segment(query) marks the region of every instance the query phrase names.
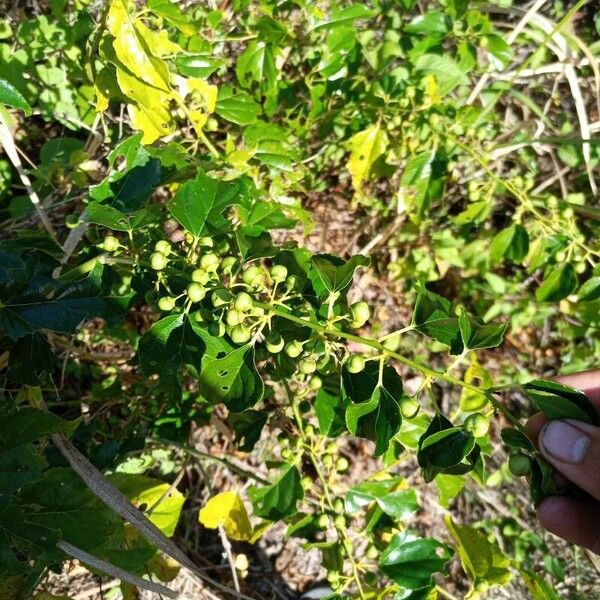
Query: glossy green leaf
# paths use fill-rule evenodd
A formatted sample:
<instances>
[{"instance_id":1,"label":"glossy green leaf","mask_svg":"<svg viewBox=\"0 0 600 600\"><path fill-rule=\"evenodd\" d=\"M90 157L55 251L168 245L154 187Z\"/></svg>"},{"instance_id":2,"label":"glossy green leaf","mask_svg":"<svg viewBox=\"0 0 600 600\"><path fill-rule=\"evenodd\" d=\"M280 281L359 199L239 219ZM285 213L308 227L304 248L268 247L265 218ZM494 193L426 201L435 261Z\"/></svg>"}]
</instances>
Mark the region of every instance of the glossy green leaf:
<instances>
[{"instance_id":1,"label":"glossy green leaf","mask_svg":"<svg viewBox=\"0 0 600 600\"><path fill-rule=\"evenodd\" d=\"M379 563L381 570L397 584L411 590L418 590L429 586L435 573L445 574L445 566L452 556L452 552L449 547L433 539L425 538L419 538L409 532L404 532L395 535L390 543L381 556Z\"/></svg>"},{"instance_id":2,"label":"glossy green leaf","mask_svg":"<svg viewBox=\"0 0 600 600\"><path fill-rule=\"evenodd\" d=\"M373 11L362 4L353 4L343 8L332 8L330 16L316 22L311 28L312 30L316 30L328 28L334 28L352 23L358 19L367 19L373 15Z\"/></svg>"},{"instance_id":3,"label":"glossy green leaf","mask_svg":"<svg viewBox=\"0 0 600 600\"><path fill-rule=\"evenodd\" d=\"M348 491L345 501L346 511L353 513L374 503L386 514L396 520L404 520L418 509L416 494L413 489L401 489L402 477L376 481L365 481L354 486Z\"/></svg>"},{"instance_id":4,"label":"glossy green leaf","mask_svg":"<svg viewBox=\"0 0 600 600\"><path fill-rule=\"evenodd\" d=\"M595 408L589 399L583 392L557 382L545 380L534 380L523 385L523 389L536 408L544 414L548 419L575 419L595 425L600 425L600 418Z\"/></svg>"},{"instance_id":5,"label":"glossy green leaf","mask_svg":"<svg viewBox=\"0 0 600 600\"><path fill-rule=\"evenodd\" d=\"M490 248L490 256L492 263L498 263L504 258L516 263L521 263L527 255L529 251L529 236L526 229L521 224L514 224L509 227L499 232L492 241Z\"/></svg>"},{"instance_id":6,"label":"glossy green leaf","mask_svg":"<svg viewBox=\"0 0 600 600\"><path fill-rule=\"evenodd\" d=\"M501 432L502 439L505 444L512 448L522 449L528 451L534 451L535 447L529 438L519 430L510 428L504 428Z\"/></svg>"},{"instance_id":7,"label":"glossy green leaf","mask_svg":"<svg viewBox=\"0 0 600 600\"><path fill-rule=\"evenodd\" d=\"M276 53L273 45L260 41L252 40L244 52L238 57L236 65L236 73L239 84L245 88L250 88L255 82L262 92L267 94L273 90L279 73L276 64L275 59Z\"/></svg>"},{"instance_id":8,"label":"glossy green leaf","mask_svg":"<svg viewBox=\"0 0 600 600\"><path fill-rule=\"evenodd\" d=\"M345 413L347 402L341 395L339 390L331 391L323 388L318 391L314 405L320 431L324 435L332 437L336 437L346 430Z\"/></svg>"},{"instance_id":9,"label":"glossy green leaf","mask_svg":"<svg viewBox=\"0 0 600 600\"><path fill-rule=\"evenodd\" d=\"M415 214L418 219L422 219L434 202L442 199L444 188L444 179L446 171L447 161L440 151L421 152L409 160L402 174L401 181L406 203L410 211Z\"/></svg>"},{"instance_id":10,"label":"glossy green leaf","mask_svg":"<svg viewBox=\"0 0 600 600\"><path fill-rule=\"evenodd\" d=\"M22 109L26 115L30 115L32 113L32 109L19 90L6 80L0 77L0 104L4 104L16 108Z\"/></svg>"},{"instance_id":11,"label":"glossy green leaf","mask_svg":"<svg viewBox=\"0 0 600 600\"><path fill-rule=\"evenodd\" d=\"M200 54L196 55L181 55L176 58L176 65L181 73L191 77L206 78L216 71L220 68L226 65L225 59L209 55Z\"/></svg>"},{"instance_id":12,"label":"glossy green leaf","mask_svg":"<svg viewBox=\"0 0 600 600\"><path fill-rule=\"evenodd\" d=\"M227 423L231 426L235 433L235 439L240 451L247 452L251 451L260 438L264 426L268 420L269 414L266 412L254 410L246 410L239 413L232 413L228 416Z\"/></svg>"},{"instance_id":13,"label":"glossy green leaf","mask_svg":"<svg viewBox=\"0 0 600 600\"><path fill-rule=\"evenodd\" d=\"M300 482L300 474L296 467L291 465L286 465L281 476L275 483L270 486L259 488L250 488L249 493L254 509L254 514L262 518L275 521L292 516L297 513L297 502L303 499L304 495L304 491Z\"/></svg>"},{"instance_id":14,"label":"glossy green leaf","mask_svg":"<svg viewBox=\"0 0 600 600\"><path fill-rule=\"evenodd\" d=\"M543 282L536 292L536 299L540 302L557 302L567 297L575 291L578 283L576 271L570 262L559 266L552 267L546 274Z\"/></svg>"},{"instance_id":15,"label":"glossy green leaf","mask_svg":"<svg viewBox=\"0 0 600 600\"><path fill-rule=\"evenodd\" d=\"M428 35L429 34L444 34L448 33L451 27L451 20L441 11L433 10L429 10L414 18L411 22L406 25L404 29L407 33Z\"/></svg>"},{"instance_id":16,"label":"glossy green leaf","mask_svg":"<svg viewBox=\"0 0 600 600\"><path fill-rule=\"evenodd\" d=\"M260 105L254 101L250 95L245 92L235 92L230 86L224 85L219 88L215 112L228 121L241 125L248 125L254 123L261 111Z\"/></svg>"},{"instance_id":17,"label":"glossy green leaf","mask_svg":"<svg viewBox=\"0 0 600 600\"><path fill-rule=\"evenodd\" d=\"M531 570L519 569L519 572L524 581L528 591L531 596L532 600L560 600L560 596L548 582L540 575Z\"/></svg>"},{"instance_id":18,"label":"glossy green leaf","mask_svg":"<svg viewBox=\"0 0 600 600\"><path fill-rule=\"evenodd\" d=\"M424 75L433 75L438 85L439 93L443 96L448 94L460 85L464 85L468 83L469 79L456 62L448 55L430 54L426 53L418 56L415 62L415 69Z\"/></svg>"},{"instance_id":19,"label":"glossy green leaf","mask_svg":"<svg viewBox=\"0 0 600 600\"><path fill-rule=\"evenodd\" d=\"M459 475L443 474L439 474L435 476L434 481L438 489L439 497L439 503L442 508L448 509L451 501L458 496L465 486L465 478Z\"/></svg>"},{"instance_id":20,"label":"glossy green leaf","mask_svg":"<svg viewBox=\"0 0 600 600\"><path fill-rule=\"evenodd\" d=\"M367 256L357 255L346 261L332 255L324 254L319 254L312 257L311 262L311 268L309 275L314 287L320 298L324 298L331 294L345 291L350 285L356 271L360 267L366 267L371 263Z\"/></svg>"},{"instance_id":21,"label":"glossy green leaf","mask_svg":"<svg viewBox=\"0 0 600 600\"><path fill-rule=\"evenodd\" d=\"M589 302L594 301L600 299L600 277L592 277L585 282L580 288L578 292L578 300L581 302Z\"/></svg>"},{"instance_id":22,"label":"glossy green leaf","mask_svg":"<svg viewBox=\"0 0 600 600\"><path fill-rule=\"evenodd\" d=\"M481 323L477 320L469 315L462 309L459 315L458 322L463 342L465 348L469 350L498 347L503 341L504 335L509 323L500 324L490 323Z\"/></svg>"}]
</instances>

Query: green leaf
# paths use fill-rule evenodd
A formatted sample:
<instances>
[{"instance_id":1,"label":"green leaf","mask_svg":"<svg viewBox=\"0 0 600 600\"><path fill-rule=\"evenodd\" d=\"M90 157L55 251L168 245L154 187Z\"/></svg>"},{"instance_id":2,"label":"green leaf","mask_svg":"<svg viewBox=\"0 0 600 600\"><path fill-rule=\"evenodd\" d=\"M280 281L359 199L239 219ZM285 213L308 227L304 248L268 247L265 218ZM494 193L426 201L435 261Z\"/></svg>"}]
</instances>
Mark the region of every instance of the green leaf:
<instances>
[{"instance_id":1,"label":"green leaf","mask_svg":"<svg viewBox=\"0 0 600 600\"><path fill-rule=\"evenodd\" d=\"M175 61L178 69L183 74L190 77L197 77L203 79L207 78L216 71L227 64L224 58L203 54L189 55L178 56Z\"/></svg>"},{"instance_id":2,"label":"green leaf","mask_svg":"<svg viewBox=\"0 0 600 600\"><path fill-rule=\"evenodd\" d=\"M578 300L581 302L587 302L594 301L600 299L600 277L592 277L583 284L580 288L578 292Z\"/></svg>"},{"instance_id":3,"label":"green leaf","mask_svg":"<svg viewBox=\"0 0 600 600\"><path fill-rule=\"evenodd\" d=\"M91 202L86 209L89 222L103 226L115 231L130 232L150 224L156 220L158 216L158 207L154 206L138 210L134 213L126 214L108 205L95 202Z\"/></svg>"},{"instance_id":4,"label":"green leaf","mask_svg":"<svg viewBox=\"0 0 600 600\"><path fill-rule=\"evenodd\" d=\"M348 141L348 147L350 151L350 157L347 165L352 177L352 183L356 191L360 192L363 182L367 180L374 164L386 151L388 144L388 140L386 132L381 129L379 122L356 134Z\"/></svg>"},{"instance_id":5,"label":"green leaf","mask_svg":"<svg viewBox=\"0 0 600 600\"><path fill-rule=\"evenodd\" d=\"M268 419L269 413L261 411L251 410L247 410L240 413L231 413L227 419L227 423L231 426L235 433L236 442L241 452L250 452L260 438L262 430Z\"/></svg>"},{"instance_id":6,"label":"green leaf","mask_svg":"<svg viewBox=\"0 0 600 600\"><path fill-rule=\"evenodd\" d=\"M439 474L435 476L434 481L438 489L439 497L439 503L442 508L448 509L450 502L460 494L465 485L465 478L457 475L445 474Z\"/></svg>"},{"instance_id":7,"label":"green leaf","mask_svg":"<svg viewBox=\"0 0 600 600\"><path fill-rule=\"evenodd\" d=\"M333 437L337 437L346 430L345 417L347 402L341 395L339 390L332 391L322 388L318 392L314 403L315 411L318 420L321 433L326 436Z\"/></svg>"},{"instance_id":8,"label":"green leaf","mask_svg":"<svg viewBox=\"0 0 600 600\"><path fill-rule=\"evenodd\" d=\"M350 285L354 276L355 271L360 267L367 267L370 263L369 257L358 255L354 256L348 260L344 261L335 256L326 254L319 254L311 257L311 269L309 272L309 276L319 297L323 299L331 294L345 291Z\"/></svg>"},{"instance_id":9,"label":"green leaf","mask_svg":"<svg viewBox=\"0 0 600 600\"><path fill-rule=\"evenodd\" d=\"M79 421L66 421L51 413L44 412L35 408L25 407L18 410L0 414L0 452L6 452L57 433L63 433L70 436L79 425Z\"/></svg>"},{"instance_id":10,"label":"green leaf","mask_svg":"<svg viewBox=\"0 0 600 600\"><path fill-rule=\"evenodd\" d=\"M502 343L508 324L481 323L477 320L470 316L462 309L459 314L458 322L464 347L469 350L497 347Z\"/></svg>"},{"instance_id":11,"label":"green leaf","mask_svg":"<svg viewBox=\"0 0 600 600\"><path fill-rule=\"evenodd\" d=\"M300 474L297 468L291 465L286 465L283 474L273 485L261 488L250 488L248 492L254 508L254 514L262 518L273 521L277 521L294 515L297 511L297 502L303 499L304 495L304 491L302 487Z\"/></svg>"},{"instance_id":12,"label":"green leaf","mask_svg":"<svg viewBox=\"0 0 600 600\"><path fill-rule=\"evenodd\" d=\"M454 90L458 85L466 85L469 81L469 79L456 62L449 56L445 54L443 55L425 53L418 56L414 62L416 71L424 75L433 75L438 85L439 93L443 96L448 94Z\"/></svg>"},{"instance_id":13,"label":"green leaf","mask_svg":"<svg viewBox=\"0 0 600 600\"><path fill-rule=\"evenodd\" d=\"M449 547L433 539L425 538L419 538L409 532L402 532L394 536L378 562L381 570L397 584L411 590L418 590L429 586L435 573L446 573L445 566L452 556L452 552Z\"/></svg>"},{"instance_id":14,"label":"green leaf","mask_svg":"<svg viewBox=\"0 0 600 600\"><path fill-rule=\"evenodd\" d=\"M413 34L421 34L425 35L432 34L440 34L444 35L450 31L451 27L451 21L447 15L440 11L434 10L429 10L414 18L414 19L403 28L405 32Z\"/></svg>"},{"instance_id":15,"label":"green leaf","mask_svg":"<svg viewBox=\"0 0 600 600\"><path fill-rule=\"evenodd\" d=\"M358 19L365 19L369 18L374 14L373 11L362 4L354 4L343 8L332 8L330 16L316 22L310 29L314 31L327 28L336 28L342 25L347 25L352 23Z\"/></svg>"},{"instance_id":16,"label":"green leaf","mask_svg":"<svg viewBox=\"0 0 600 600\"><path fill-rule=\"evenodd\" d=\"M350 433L375 441L375 455L379 456L387 450L390 441L400 429L401 419L399 404L402 397L402 381L393 367L385 366L380 375L379 364L370 361L362 372L355 374L351 373L344 369L342 374L343 388L343 393L350 403L346 406L346 423Z\"/></svg>"},{"instance_id":17,"label":"green leaf","mask_svg":"<svg viewBox=\"0 0 600 600\"><path fill-rule=\"evenodd\" d=\"M536 292L536 299L540 302L557 302L565 298L575 291L578 283L576 271L569 262L558 267L552 267L546 274L543 282Z\"/></svg>"},{"instance_id":18,"label":"green leaf","mask_svg":"<svg viewBox=\"0 0 600 600\"><path fill-rule=\"evenodd\" d=\"M490 256L492 263L499 263L504 257L515 263L521 263L527 255L529 251L529 236L526 229L521 224L514 224L509 227L504 229L497 234L492 241L490 248Z\"/></svg>"},{"instance_id":19,"label":"green leaf","mask_svg":"<svg viewBox=\"0 0 600 600\"><path fill-rule=\"evenodd\" d=\"M418 154L409 160L402 174L401 183L405 196L405 200L409 208L413 210L419 220L423 218L431 206L433 202L441 199L443 195L447 161L440 151L433 151Z\"/></svg>"},{"instance_id":20,"label":"green leaf","mask_svg":"<svg viewBox=\"0 0 600 600\"><path fill-rule=\"evenodd\" d=\"M177 4L175 4L169 0L148 0L148 8L157 15L163 18L168 22L176 27L186 36L193 36L196 32L196 28L194 24L190 23L187 16L183 13Z\"/></svg>"},{"instance_id":21,"label":"green leaf","mask_svg":"<svg viewBox=\"0 0 600 600\"><path fill-rule=\"evenodd\" d=\"M224 85L219 87L218 95L216 105L215 112L228 121L241 125L248 125L254 123L261 111L260 105L254 101L250 95L245 92L234 92L231 86Z\"/></svg>"},{"instance_id":22,"label":"green leaf","mask_svg":"<svg viewBox=\"0 0 600 600\"><path fill-rule=\"evenodd\" d=\"M449 301L442 297L425 289L421 289L418 293L413 313L412 324L416 330L450 347L451 354L460 354L464 348L458 320L454 314L453 308Z\"/></svg>"},{"instance_id":23,"label":"green leaf","mask_svg":"<svg viewBox=\"0 0 600 600\"><path fill-rule=\"evenodd\" d=\"M242 186L238 181L226 182L209 177L200 171L195 178L185 183L177 192L175 196L167 205L169 210L174 217L188 232L197 237L211 233L217 233L231 226L224 212L235 204L246 201L242 196Z\"/></svg>"},{"instance_id":24,"label":"green leaf","mask_svg":"<svg viewBox=\"0 0 600 600\"><path fill-rule=\"evenodd\" d=\"M496 34L488 33L486 36L488 54L491 62L497 70L502 70L507 67L514 58L514 54L511 47L503 38Z\"/></svg>"},{"instance_id":25,"label":"green leaf","mask_svg":"<svg viewBox=\"0 0 600 600\"><path fill-rule=\"evenodd\" d=\"M560 600L560 596L548 582L539 575L533 571L523 569L519 569L519 572L531 596L532 600Z\"/></svg>"},{"instance_id":26,"label":"green leaf","mask_svg":"<svg viewBox=\"0 0 600 600\"><path fill-rule=\"evenodd\" d=\"M510 447L533 452L535 448L532 442L525 434L518 430L510 428L505 428L501 430L501 436L504 443Z\"/></svg>"},{"instance_id":27,"label":"green leaf","mask_svg":"<svg viewBox=\"0 0 600 600\"><path fill-rule=\"evenodd\" d=\"M0 104L8 105L14 108L18 108L23 110L27 116L32 114L32 109L19 90L6 80L0 77Z\"/></svg>"},{"instance_id":28,"label":"green leaf","mask_svg":"<svg viewBox=\"0 0 600 600\"><path fill-rule=\"evenodd\" d=\"M190 365L195 372L199 372L202 358L206 348L204 340L197 333L186 315L179 314L167 316L153 324L143 335L139 341L138 354L141 369L147 375L158 374L158 384L173 397L181 397L181 387L179 381L179 370L185 365Z\"/></svg>"},{"instance_id":29,"label":"green leaf","mask_svg":"<svg viewBox=\"0 0 600 600\"><path fill-rule=\"evenodd\" d=\"M413 489L402 489L403 478L396 477L391 479L372 481L364 481L354 486L348 491L345 501L346 511L350 513L356 512L374 503L386 514L397 520L404 520L418 509L416 494Z\"/></svg>"},{"instance_id":30,"label":"green leaf","mask_svg":"<svg viewBox=\"0 0 600 600\"><path fill-rule=\"evenodd\" d=\"M254 82L258 85L259 89L265 94L269 94L274 89L279 72L275 62L275 51L273 45L260 40L253 40L242 54L238 58L236 64L236 73L239 84L245 88L250 88Z\"/></svg>"},{"instance_id":31,"label":"green leaf","mask_svg":"<svg viewBox=\"0 0 600 600\"><path fill-rule=\"evenodd\" d=\"M546 380L533 380L523 385L523 389L536 408L544 414L548 419L574 419L586 422L597 426L600 425L600 418L595 408L589 399L583 392L562 384Z\"/></svg>"}]
</instances>

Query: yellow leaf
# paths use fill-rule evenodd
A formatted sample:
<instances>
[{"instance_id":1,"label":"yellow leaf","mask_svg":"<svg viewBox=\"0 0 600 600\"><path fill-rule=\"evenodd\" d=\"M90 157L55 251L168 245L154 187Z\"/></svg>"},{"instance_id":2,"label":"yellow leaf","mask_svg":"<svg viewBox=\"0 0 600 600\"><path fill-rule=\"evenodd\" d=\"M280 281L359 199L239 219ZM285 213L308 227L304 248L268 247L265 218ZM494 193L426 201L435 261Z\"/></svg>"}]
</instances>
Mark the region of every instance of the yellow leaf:
<instances>
[{"instance_id":1,"label":"yellow leaf","mask_svg":"<svg viewBox=\"0 0 600 600\"><path fill-rule=\"evenodd\" d=\"M351 152L349 161L347 166L352 176L352 182L355 189L360 192L362 184L369 176L373 164L385 151L388 144L387 134L380 128L379 124L376 124L356 134L349 140L348 144Z\"/></svg>"},{"instance_id":2,"label":"yellow leaf","mask_svg":"<svg viewBox=\"0 0 600 600\"><path fill-rule=\"evenodd\" d=\"M439 93L439 87L437 81L433 75L429 74L424 77L425 87L425 97L429 100L428 105L434 105L439 104L441 100Z\"/></svg>"},{"instance_id":3,"label":"yellow leaf","mask_svg":"<svg viewBox=\"0 0 600 600\"><path fill-rule=\"evenodd\" d=\"M252 527L242 499L238 493L234 491L229 491L218 494L210 499L207 503L201 510L199 514L199 522L206 527L211 529L215 529L222 525L227 535L234 540L247 541L252 537Z\"/></svg>"},{"instance_id":4,"label":"yellow leaf","mask_svg":"<svg viewBox=\"0 0 600 600\"><path fill-rule=\"evenodd\" d=\"M485 389L491 387L493 383L492 379L487 370L482 367L478 360L475 352L470 352L470 364L465 372L464 379L465 383L477 385L481 389ZM483 410L488 404L488 400L484 394L463 388L460 404L461 410L469 412Z\"/></svg>"},{"instance_id":5,"label":"yellow leaf","mask_svg":"<svg viewBox=\"0 0 600 600\"><path fill-rule=\"evenodd\" d=\"M109 31L114 37L113 45L117 58L131 73L146 83L164 91L168 91L170 78L167 64L159 58L149 54L149 50L134 25L134 21L129 13L129 2L125 0L112 0L107 17L107 26Z\"/></svg>"},{"instance_id":6,"label":"yellow leaf","mask_svg":"<svg viewBox=\"0 0 600 600\"><path fill-rule=\"evenodd\" d=\"M192 77L189 78L175 77L175 83L180 94L179 102L186 106L187 115L197 133L200 133L207 120L209 114L215 111L217 96L217 86L212 85L201 79Z\"/></svg>"},{"instance_id":7,"label":"yellow leaf","mask_svg":"<svg viewBox=\"0 0 600 600\"><path fill-rule=\"evenodd\" d=\"M181 46L169 40L167 30L154 31L150 29L140 20L136 18L134 25L136 32L146 45L150 53L156 57L160 57L172 55L182 52Z\"/></svg>"}]
</instances>

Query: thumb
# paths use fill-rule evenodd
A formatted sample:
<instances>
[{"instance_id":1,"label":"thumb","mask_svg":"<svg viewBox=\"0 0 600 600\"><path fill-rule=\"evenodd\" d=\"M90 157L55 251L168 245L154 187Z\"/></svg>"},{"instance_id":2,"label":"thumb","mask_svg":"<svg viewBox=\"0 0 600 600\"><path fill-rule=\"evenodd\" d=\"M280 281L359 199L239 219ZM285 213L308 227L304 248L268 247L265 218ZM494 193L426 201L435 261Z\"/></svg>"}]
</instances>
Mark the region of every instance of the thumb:
<instances>
[{"instance_id":1,"label":"thumb","mask_svg":"<svg viewBox=\"0 0 600 600\"><path fill-rule=\"evenodd\" d=\"M539 436L539 448L546 460L568 479L600 501L600 428L578 421L569 419L550 421L542 429Z\"/></svg>"}]
</instances>

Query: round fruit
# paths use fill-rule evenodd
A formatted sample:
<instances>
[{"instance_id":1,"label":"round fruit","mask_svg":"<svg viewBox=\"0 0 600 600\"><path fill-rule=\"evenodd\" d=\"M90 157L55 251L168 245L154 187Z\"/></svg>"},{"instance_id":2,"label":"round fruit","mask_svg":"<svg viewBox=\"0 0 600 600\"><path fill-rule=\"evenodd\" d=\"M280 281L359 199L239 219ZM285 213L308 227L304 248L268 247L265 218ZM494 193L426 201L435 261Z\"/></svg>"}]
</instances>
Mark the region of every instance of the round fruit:
<instances>
[{"instance_id":1,"label":"round fruit","mask_svg":"<svg viewBox=\"0 0 600 600\"><path fill-rule=\"evenodd\" d=\"M472 433L474 437L481 437L487 434L490 426L490 423L486 416L481 413L473 413L466 418L463 425L464 429Z\"/></svg>"},{"instance_id":2,"label":"round fruit","mask_svg":"<svg viewBox=\"0 0 600 600\"><path fill-rule=\"evenodd\" d=\"M231 294L225 289L217 289L212 293L211 298L213 306L216 308L226 305L230 303L232 298Z\"/></svg>"},{"instance_id":3,"label":"round fruit","mask_svg":"<svg viewBox=\"0 0 600 600\"><path fill-rule=\"evenodd\" d=\"M271 270L270 274L273 281L278 282L283 282L287 278L288 272L287 268L282 265L274 265Z\"/></svg>"},{"instance_id":4,"label":"round fruit","mask_svg":"<svg viewBox=\"0 0 600 600\"><path fill-rule=\"evenodd\" d=\"M331 455L325 455L322 459L323 466L328 469L330 469L333 465L333 459Z\"/></svg>"},{"instance_id":5,"label":"round fruit","mask_svg":"<svg viewBox=\"0 0 600 600\"><path fill-rule=\"evenodd\" d=\"M244 317L238 310L232 309L227 311L226 316L226 320L227 324L231 326L235 326L240 325L243 321Z\"/></svg>"},{"instance_id":6,"label":"round fruit","mask_svg":"<svg viewBox=\"0 0 600 600\"><path fill-rule=\"evenodd\" d=\"M205 129L208 131L215 131L218 129L219 125L218 120L213 117L209 117L205 125Z\"/></svg>"},{"instance_id":7,"label":"round fruit","mask_svg":"<svg viewBox=\"0 0 600 600\"><path fill-rule=\"evenodd\" d=\"M354 303L350 307L351 313L354 322L360 324L359 326L363 325L370 317L370 309L367 303L363 301Z\"/></svg>"},{"instance_id":8,"label":"round fruit","mask_svg":"<svg viewBox=\"0 0 600 600\"><path fill-rule=\"evenodd\" d=\"M278 334L274 333L270 333L267 337L266 342L266 347L269 352L276 354L280 352L284 348L285 343L282 337Z\"/></svg>"},{"instance_id":9,"label":"round fruit","mask_svg":"<svg viewBox=\"0 0 600 600\"><path fill-rule=\"evenodd\" d=\"M119 246L119 240L115 237L111 235L106 235L103 241L103 248L108 252L114 252L118 250Z\"/></svg>"},{"instance_id":10,"label":"round fruit","mask_svg":"<svg viewBox=\"0 0 600 600\"><path fill-rule=\"evenodd\" d=\"M285 346L285 351L288 356L292 358L298 357L303 351L303 347L301 343L294 340L289 342Z\"/></svg>"},{"instance_id":11,"label":"round fruit","mask_svg":"<svg viewBox=\"0 0 600 600\"><path fill-rule=\"evenodd\" d=\"M253 300L251 296L245 292L242 292L237 295L234 304L235 309L241 312L246 312L252 309L253 305Z\"/></svg>"},{"instance_id":12,"label":"round fruit","mask_svg":"<svg viewBox=\"0 0 600 600\"><path fill-rule=\"evenodd\" d=\"M281 450L281 456L282 458L287 459L291 458L292 454L291 450L289 448L285 448Z\"/></svg>"},{"instance_id":13,"label":"round fruit","mask_svg":"<svg viewBox=\"0 0 600 600\"><path fill-rule=\"evenodd\" d=\"M244 269L242 276L243 281L248 285L253 285L257 280L260 276L260 270L256 265L251 265Z\"/></svg>"},{"instance_id":14,"label":"round fruit","mask_svg":"<svg viewBox=\"0 0 600 600\"><path fill-rule=\"evenodd\" d=\"M191 246L194 243L195 239L194 235L190 233L186 233L184 237L185 243Z\"/></svg>"},{"instance_id":15,"label":"round fruit","mask_svg":"<svg viewBox=\"0 0 600 600\"><path fill-rule=\"evenodd\" d=\"M344 515L337 515L334 519L334 523L336 527L337 528L341 529L345 528L346 524L346 521Z\"/></svg>"},{"instance_id":16,"label":"round fruit","mask_svg":"<svg viewBox=\"0 0 600 600\"><path fill-rule=\"evenodd\" d=\"M199 243L201 247L207 247L212 248L213 246L213 238L209 236L205 236L200 238L199 239Z\"/></svg>"},{"instance_id":17,"label":"round fruit","mask_svg":"<svg viewBox=\"0 0 600 600\"><path fill-rule=\"evenodd\" d=\"M349 463L347 459L345 457L342 457L338 458L335 464L336 464L336 469L338 472L342 472L346 471L349 467Z\"/></svg>"},{"instance_id":18,"label":"round fruit","mask_svg":"<svg viewBox=\"0 0 600 600\"><path fill-rule=\"evenodd\" d=\"M200 266L208 272L216 272L220 263L220 259L215 253L209 253L202 256L200 260Z\"/></svg>"},{"instance_id":19,"label":"round fruit","mask_svg":"<svg viewBox=\"0 0 600 600\"><path fill-rule=\"evenodd\" d=\"M215 252L221 255L225 254L226 253L230 250L230 246L229 242L225 239L224 239L220 241L219 241L215 248Z\"/></svg>"},{"instance_id":20,"label":"round fruit","mask_svg":"<svg viewBox=\"0 0 600 600\"><path fill-rule=\"evenodd\" d=\"M367 548L366 557L372 560L378 558L379 554L378 550L375 546L371 545Z\"/></svg>"},{"instance_id":21,"label":"round fruit","mask_svg":"<svg viewBox=\"0 0 600 600\"><path fill-rule=\"evenodd\" d=\"M237 259L233 256L226 256L221 262L221 269L225 272L232 272L235 267L237 263Z\"/></svg>"},{"instance_id":22,"label":"round fruit","mask_svg":"<svg viewBox=\"0 0 600 600\"><path fill-rule=\"evenodd\" d=\"M243 325L236 325L231 332L231 338L234 343L239 344L244 344L248 342L251 338L252 334L252 330L250 328Z\"/></svg>"},{"instance_id":23,"label":"round fruit","mask_svg":"<svg viewBox=\"0 0 600 600\"><path fill-rule=\"evenodd\" d=\"M65 221L67 228L71 229L75 229L79 224L80 223L78 215L67 215Z\"/></svg>"},{"instance_id":24,"label":"round fruit","mask_svg":"<svg viewBox=\"0 0 600 600\"><path fill-rule=\"evenodd\" d=\"M311 377L308 383L310 388L314 390L318 390L322 388L323 384L323 382L321 378L315 375Z\"/></svg>"},{"instance_id":25,"label":"round fruit","mask_svg":"<svg viewBox=\"0 0 600 600\"><path fill-rule=\"evenodd\" d=\"M175 307L176 303L175 299L170 296L163 296L158 301L158 307L163 311L171 311Z\"/></svg>"},{"instance_id":26,"label":"round fruit","mask_svg":"<svg viewBox=\"0 0 600 600\"><path fill-rule=\"evenodd\" d=\"M530 458L523 454L516 453L511 455L508 462L508 467L510 471L514 476L518 477L525 476L529 474L531 470L531 462Z\"/></svg>"},{"instance_id":27,"label":"round fruit","mask_svg":"<svg viewBox=\"0 0 600 600\"><path fill-rule=\"evenodd\" d=\"M155 270L160 271L166 268L168 261L167 257L163 254L159 252L154 252L150 258L151 267Z\"/></svg>"},{"instance_id":28,"label":"round fruit","mask_svg":"<svg viewBox=\"0 0 600 600\"><path fill-rule=\"evenodd\" d=\"M317 524L319 528L325 529L329 527L330 521L329 516L325 514L323 514L318 517Z\"/></svg>"},{"instance_id":29,"label":"round fruit","mask_svg":"<svg viewBox=\"0 0 600 600\"><path fill-rule=\"evenodd\" d=\"M415 417L418 413L420 409L420 405L417 401L412 398L404 398L400 404L400 408L402 416L407 419L411 419Z\"/></svg>"},{"instance_id":30,"label":"round fruit","mask_svg":"<svg viewBox=\"0 0 600 600\"><path fill-rule=\"evenodd\" d=\"M298 277L294 275L291 275L287 277L285 281L285 285L286 289L290 291L296 289L300 287L300 281Z\"/></svg>"},{"instance_id":31,"label":"round fruit","mask_svg":"<svg viewBox=\"0 0 600 600\"><path fill-rule=\"evenodd\" d=\"M316 360L312 357L307 357L300 360L299 364L299 368L300 372L306 375L309 375L315 372L317 368L317 364Z\"/></svg>"},{"instance_id":32,"label":"round fruit","mask_svg":"<svg viewBox=\"0 0 600 600\"><path fill-rule=\"evenodd\" d=\"M304 428L304 432L306 436L310 436L314 435L315 431L314 427L313 426L309 424Z\"/></svg>"},{"instance_id":33,"label":"round fruit","mask_svg":"<svg viewBox=\"0 0 600 600\"><path fill-rule=\"evenodd\" d=\"M198 268L193 271L191 275L192 281L205 285L210 281L210 276L206 270L202 268Z\"/></svg>"},{"instance_id":34,"label":"round fruit","mask_svg":"<svg viewBox=\"0 0 600 600\"><path fill-rule=\"evenodd\" d=\"M362 356L358 355L352 355L347 362L347 369L349 372L354 374L359 373L365 368L365 360Z\"/></svg>"},{"instance_id":35,"label":"round fruit","mask_svg":"<svg viewBox=\"0 0 600 600\"><path fill-rule=\"evenodd\" d=\"M156 242L155 246L155 250L165 255L166 257L171 251L171 244L166 240L160 240Z\"/></svg>"},{"instance_id":36,"label":"round fruit","mask_svg":"<svg viewBox=\"0 0 600 600\"><path fill-rule=\"evenodd\" d=\"M187 295L190 300L195 303L201 301L206 295L206 290L201 284L197 283L191 283L187 288Z\"/></svg>"}]
</instances>

